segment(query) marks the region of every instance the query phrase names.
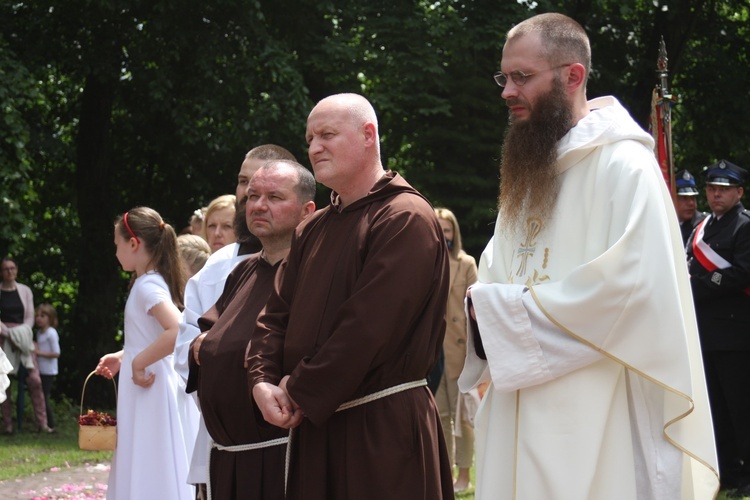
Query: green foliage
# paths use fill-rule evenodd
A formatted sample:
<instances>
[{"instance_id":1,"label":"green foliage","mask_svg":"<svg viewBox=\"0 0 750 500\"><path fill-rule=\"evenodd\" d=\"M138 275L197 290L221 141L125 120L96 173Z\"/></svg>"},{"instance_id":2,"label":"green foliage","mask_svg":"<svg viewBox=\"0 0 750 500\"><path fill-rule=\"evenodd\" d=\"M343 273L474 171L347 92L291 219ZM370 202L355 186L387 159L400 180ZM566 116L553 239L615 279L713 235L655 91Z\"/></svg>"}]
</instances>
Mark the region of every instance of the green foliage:
<instances>
[{"instance_id":1,"label":"green foliage","mask_svg":"<svg viewBox=\"0 0 750 500\"><path fill-rule=\"evenodd\" d=\"M10 50L5 42L4 37L0 33L0 101L3 112L3 119L0 123L0 177L4 180L0 185L0 248L7 253L12 254L20 250L25 239L34 238L31 221L26 219L24 208L38 200L38 194L31 180L32 160L28 147L32 135L31 126L26 120L25 115L40 99L33 77L24 65L19 64L15 54Z\"/></svg>"}]
</instances>

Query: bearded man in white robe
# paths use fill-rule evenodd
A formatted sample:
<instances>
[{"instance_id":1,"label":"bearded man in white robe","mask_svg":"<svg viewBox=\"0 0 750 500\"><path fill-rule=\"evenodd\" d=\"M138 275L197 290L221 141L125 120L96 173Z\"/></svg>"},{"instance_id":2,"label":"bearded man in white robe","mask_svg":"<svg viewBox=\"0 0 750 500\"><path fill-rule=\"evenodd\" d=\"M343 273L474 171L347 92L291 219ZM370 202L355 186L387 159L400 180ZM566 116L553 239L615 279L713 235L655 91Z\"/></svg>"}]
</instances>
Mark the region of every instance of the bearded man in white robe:
<instances>
[{"instance_id":1,"label":"bearded man in white robe","mask_svg":"<svg viewBox=\"0 0 750 500\"><path fill-rule=\"evenodd\" d=\"M713 498L718 490L718 470L693 305L677 218L653 153L653 140L612 96L586 101L586 86L591 60L588 36L577 22L561 14L543 14L526 20L508 32L500 71L495 77L511 114L503 150L496 231L479 261L479 281L467 294L471 330L466 363L459 384L464 392L487 380L491 381L476 418L477 500L530 499L655 500Z\"/></svg>"}]
</instances>

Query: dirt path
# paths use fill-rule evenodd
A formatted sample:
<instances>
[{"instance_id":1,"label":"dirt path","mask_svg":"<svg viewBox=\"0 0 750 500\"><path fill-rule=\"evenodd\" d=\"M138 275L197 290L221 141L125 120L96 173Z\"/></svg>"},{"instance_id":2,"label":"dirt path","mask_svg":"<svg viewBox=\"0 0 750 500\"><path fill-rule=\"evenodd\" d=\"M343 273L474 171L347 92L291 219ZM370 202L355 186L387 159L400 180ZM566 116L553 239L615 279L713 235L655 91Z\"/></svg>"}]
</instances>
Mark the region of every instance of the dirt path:
<instances>
[{"instance_id":1,"label":"dirt path","mask_svg":"<svg viewBox=\"0 0 750 500\"><path fill-rule=\"evenodd\" d=\"M99 464L87 464L83 466L59 468L54 468L45 472L13 480L0 481L0 499L34 499L38 500L69 499L102 499L106 497L106 486L110 468L109 462Z\"/></svg>"}]
</instances>

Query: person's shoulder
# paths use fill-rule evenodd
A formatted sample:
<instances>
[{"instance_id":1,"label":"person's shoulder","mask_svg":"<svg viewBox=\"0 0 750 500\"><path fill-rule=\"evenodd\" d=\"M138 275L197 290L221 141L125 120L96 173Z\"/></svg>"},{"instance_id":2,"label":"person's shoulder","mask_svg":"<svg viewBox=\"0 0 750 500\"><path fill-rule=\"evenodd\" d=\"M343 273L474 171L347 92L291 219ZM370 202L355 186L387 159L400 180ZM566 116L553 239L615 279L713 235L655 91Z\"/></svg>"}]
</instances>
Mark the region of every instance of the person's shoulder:
<instances>
[{"instance_id":1,"label":"person's shoulder","mask_svg":"<svg viewBox=\"0 0 750 500\"><path fill-rule=\"evenodd\" d=\"M418 191L412 187L404 180L399 188L391 191L390 196L384 197L380 200L380 210L387 214L407 212L420 217L425 217L429 219L436 219L433 207L427 199Z\"/></svg>"},{"instance_id":2,"label":"person's shoulder","mask_svg":"<svg viewBox=\"0 0 750 500\"><path fill-rule=\"evenodd\" d=\"M745 225L750 224L750 210L747 209L743 207L738 210L738 214L737 221L738 219L738 224Z\"/></svg>"},{"instance_id":3,"label":"person's shoulder","mask_svg":"<svg viewBox=\"0 0 750 500\"><path fill-rule=\"evenodd\" d=\"M382 210L400 210L407 209L426 210L434 214L432 207L427 199L418 191L406 181L406 179L396 172L388 170L376 185L371 193L362 200L362 204L370 204L374 206L378 206Z\"/></svg>"},{"instance_id":4,"label":"person's shoulder","mask_svg":"<svg viewBox=\"0 0 750 500\"><path fill-rule=\"evenodd\" d=\"M239 247L239 243L233 243L224 246L211 255L201 270L188 280L200 285L212 283L218 279L224 279L236 263L245 259L247 255L238 256Z\"/></svg>"},{"instance_id":5,"label":"person's shoulder","mask_svg":"<svg viewBox=\"0 0 750 500\"><path fill-rule=\"evenodd\" d=\"M295 230L296 235L300 238L304 237L315 230L331 211L331 206L329 205L317 210L304 220L299 223Z\"/></svg>"},{"instance_id":6,"label":"person's shoulder","mask_svg":"<svg viewBox=\"0 0 750 500\"><path fill-rule=\"evenodd\" d=\"M461 250L457 256L457 260L467 264L476 266L476 261L474 257L468 254L463 250Z\"/></svg>"},{"instance_id":7,"label":"person's shoulder","mask_svg":"<svg viewBox=\"0 0 750 500\"><path fill-rule=\"evenodd\" d=\"M149 271L137 279L135 284L142 288L160 288L168 290L168 287L166 281L160 273L153 271Z\"/></svg>"},{"instance_id":8,"label":"person's shoulder","mask_svg":"<svg viewBox=\"0 0 750 500\"><path fill-rule=\"evenodd\" d=\"M610 165L620 165L623 169L640 170L658 168L658 164L652 150L645 147L643 143L633 139L623 139L604 146L609 155L610 161Z\"/></svg>"},{"instance_id":9,"label":"person's shoulder","mask_svg":"<svg viewBox=\"0 0 750 500\"><path fill-rule=\"evenodd\" d=\"M377 209L377 215L371 220L376 224L384 224L401 226L405 227L418 225L433 228L440 228L438 221L433 208L429 202L416 192L412 193L406 192L397 194L389 200L385 200Z\"/></svg>"},{"instance_id":10,"label":"person's shoulder","mask_svg":"<svg viewBox=\"0 0 750 500\"><path fill-rule=\"evenodd\" d=\"M226 245L210 255L204 266L199 273L205 269L209 269L217 264L222 263L237 256L240 244L236 242Z\"/></svg>"},{"instance_id":11,"label":"person's shoulder","mask_svg":"<svg viewBox=\"0 0 750 500\"><path fill-rule=\"evenodd\" d=\"M237 254L239 249L240 244L236 242L228 244L218 250L211 255L208 260L207 263L218 260L231 258Z\"/></svg>"},{"instance_id":12,"label":"person's shoulder","mask_svg":"<svg viewBox=\"0 0 750 500\"><path fill-rule=\"evenodd\" d=\"M684 224L687 224L690 228L694 229L709 215L700 211L696 211L696 212L692 219L684 222Z\"/></svg>"},{"instance_id":13,"label":"person's shoulder","mask_svg":"<svg viewBox=\"0 0 750 500\"><path fill-rule=\"evenodd\" d=\"M17 282L16 284L17 290L18 288L19 293L28 294L32 294L32 292L31 288L26 285Z\"/></svg>"},{"instance_id":14,"label":"person's shoulder","mask_svg":"<svg viewBox=\"0 0 750 500\"><path fill-rule=\"evenodd\" d=\"M261 259L261 252L255 252L257 253L248 254L245 259L244 259L235 266L230 273L230 275L237 275L246 272L247 270L255 267Z\"/></svg>"},{"instance_id":15,"label":"person's shoulder","mask_svg":"<svg viewBox=\"0 0 750 500\"><path fill-rule=\"evenodd\" d=\"M301 221L297 227L298 229L306 227L310 225L314 225L315 221L317 221L325 217L331 210L331 205L326 206L316 210L308 217L305 220Z\"/></svg>"}]
</instances>

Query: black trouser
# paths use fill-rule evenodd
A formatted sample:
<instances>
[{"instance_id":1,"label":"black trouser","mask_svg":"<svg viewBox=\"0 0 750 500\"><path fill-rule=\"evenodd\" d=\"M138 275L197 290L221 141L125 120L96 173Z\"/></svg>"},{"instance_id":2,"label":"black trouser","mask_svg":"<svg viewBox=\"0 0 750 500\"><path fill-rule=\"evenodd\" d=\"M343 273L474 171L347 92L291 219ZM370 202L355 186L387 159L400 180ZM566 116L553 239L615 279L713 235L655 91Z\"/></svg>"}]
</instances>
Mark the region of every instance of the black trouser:
<instances>
[{"instance_id":1,"label":"black trouser","mask_svg":"<svg viewBox=\"0 0 750 500\"><path fill-rule=\"evenodd\" d=\"M56 377L55 375L48 375L40 374L46 407L47 423L48 428L55 428L54 420L54 416L50 402L50 395L52 386L54 381Z\"/></svg>"},{"instance_id":2,"label":"black trouser","mask_svg":"<svg viewBox=\"0 0 750 500\"><path fill-rule=\"evenodd\" d=\"M750 485L750 398L747 393L750 382L750 352L740 351L703 351L704 366L713 422L722 486L731 488L741 486Z\"/></svg>"}]
</instances>

